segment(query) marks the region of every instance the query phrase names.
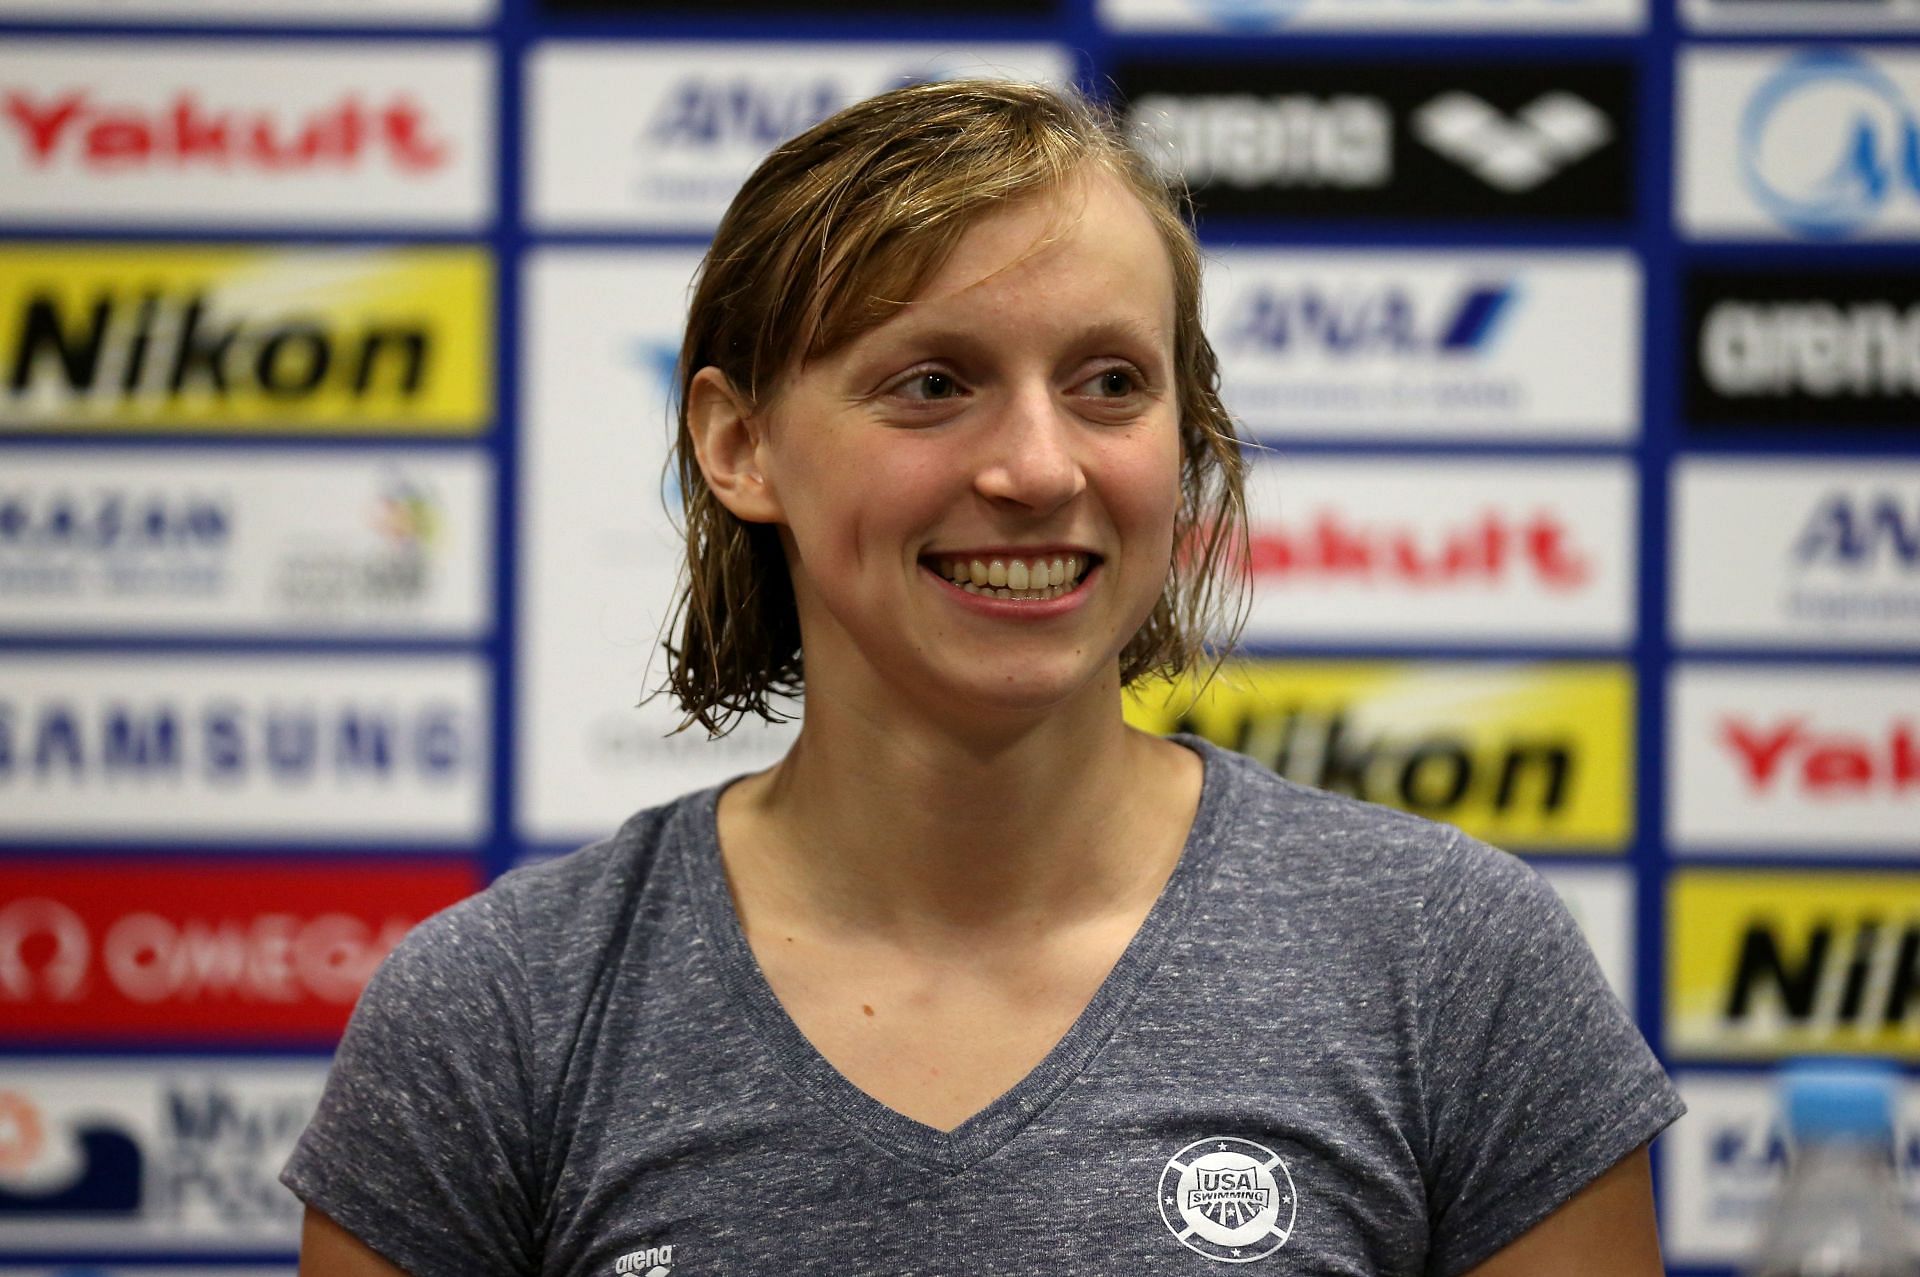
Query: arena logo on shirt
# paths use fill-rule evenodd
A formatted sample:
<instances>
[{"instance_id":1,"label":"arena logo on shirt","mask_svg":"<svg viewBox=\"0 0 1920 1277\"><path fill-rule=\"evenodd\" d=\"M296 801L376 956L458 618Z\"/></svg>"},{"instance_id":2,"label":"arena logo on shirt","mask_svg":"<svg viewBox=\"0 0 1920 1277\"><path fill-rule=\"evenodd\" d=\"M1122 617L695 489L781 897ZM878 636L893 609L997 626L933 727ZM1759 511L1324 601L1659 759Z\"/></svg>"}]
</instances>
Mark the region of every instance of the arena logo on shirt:
<instances>
[{"instance_id":1,"label":"arena logo on shirt","mask_svg":"<svg viewBox=\"0 0 1920 1277\"><path fill-rule=\"evenodd\" d=\"M487 681L484 665L467 657L143 657L74 655L14 657L0 663L0 831L11 836L100 836L142 840L188 837L404 837L465 842L477 836L485 820Z\"/></svg>"},{"instance_id":2,"label":"arena logo on shirt","mask_svg":"<svg viewBox=\"0 0 1920 1277\"><path fill-rule=\"evenodd\" d=\"M0 1246L12 1250L150 1251L156 1248L293 1250L303 1207L276 1176L318 1102L326 1071L325 1061L290 1063L169 1059L163 1062L17 1058L0 1065Z\"/></svg>"},{"instance_id":3,"label":"arena logo on shirt","mask_svg":"<svg viewBox=\"0 0 1920 1277\"><path fill-rule=\"evenodd\" d=\"M1809 1053L1884 1054L1920 1060L1920 874L1909 873L1752 872L1683 869L1670 881L1668 903L1668 1047L1684 1057L1778 1058Z\"/></svg>"},{"instance_id":4,"label":"arena logo on shirt","mask_svg":"<svg viewBox=\"0 0 1920 1277\"><path fill-rule=\"evenodd\" d=\"M1630 258L1612 254L1486 255L1311 252L1231 249L1209 256L1209 333L1222 362L1223 394L1250 430L1277 436L1627 439L1638 429L1638 269Z\"/></svg>"},{"instance_id":5,"label":"arena logo on shirt","mask_svg":"<svg viewBox=\"0 0 1920 1277\"><path fill-rule=\"evenodd\" d=\"M471 248L301 249L32 245L0 250L0 428L41 430L475 433L491 417L491 264L485 254Z\"/></svg>"},{"instance_id":6,"label":"arena logo on shirt","mask_svg":"<svg viewBox=\"0 0 1920 1277\"><path fill-rule=\"evenodd\" d=\"M1670 1263L1682 1266L1731 1266L1745 1263L1752 1255L1795 1153L1772 1078L1690 1069L1676 1074L1675 1080L1689 1114L1662 1137L1661 1218L1662 1248ZM1902 1089L1895 1116L1895 1150L1909 1218L1920 1221L1920 1088L1909 1085Z\"/></svg>"},{"instance_id":7,"label":"arena logo on shirt","mask_svg":"<svg viewBox=\"0 0 1920 1277\"><path fill-rule=\"evenodd\" d=\"M1197 698L1192 685L1132 694L1127 713L1133 725L1159 733L1188 732L1248 755L1291 780L1440 819L1504 848L1601 852L1622 851L1632 835L1633 685L1627 667L1610 664L1480 665L1242 661L1230 664Z\"/></svg>"},{"instance_id":8,"label":"arena logo on shirt","mask_svg":"<svg viewBox=\"0 0 1920 1277\"><path fill-rule=\"evenodd\" d=\"M1684 641L1798 646L1807 644L1902 649L1920 646L1920 466L1890 461L1827 463L1689 458L1680 461L1674 485L1676 553L1672 615L1676 635Z\"/></svg>"},{"instance_id":9,"label":"arena logo on shirt","mask_svg":"<svg viewBox=\"0 0 1920 1277\"><path fill-rule=\"evenodd\" d=\"M1633 630L1635 477L1617 462L1486 462L1306 459L1257 460L1247 482L1253 600L1244 639L1256 645L1309 641L1363 644L1432 640L1508 645L1520 638L1612 645L1626 642Z\"/></svg>"},{"instance_id":10,"label":"arena logo on shirt","mask_svg":"<svg viewBox=\"0 0 1920 1277\"><path fill-rule=\"evenodd\" d=\"M0 1008L14 1041L120 1042L218 1040L334 1046L361 989L384 957L415 924L480 887L475 869L464 863L271 864L223 859L219 864L116 860L103 869L47 859L9 862L0 867Z\"/></svg>"},{"instance_id":11,"label":"arena logo on shirt","mask_svg":"<svg viewBox=\"0 0 1920 1277\"><path fill-rule=\"evenodd\" d=\"M990 44L961 47L901 44L785 45L728 43L613 48L574 44L537 46L530 59L530 110L535 144L530 152L529 207L533 222L548 229L710 232L751 170L771 148L857 100L905 84L973 74L1056 84L1071 83L1072 65L1064 50L1052 45Z\"/></svg>"},{"instance_id":12,"label":"arena logo on shirt","mask_svg":"<svg viewBox=\"0 0 1920 1277\"><path fill-rule=\"evenodd\" d=\"M395 225L479 231L492 219L492 67L480 44L386 44L357 48L316 44L47 39L10 41L0 53L0 222L58 227L140 224Z\"/></svg>"},{"instance_id":13,"label":"arena logo on shirt","mask_svg":"<svg viewBox=\"0 0 1920 1277\"><path fill-rule=\"evenodd\" d=\"M1884 269L1873 272L1692 272L1687 287L1690 342L1685 406L1689 422L1710 427L1770 424L1803 430L1809 425L1906 426L1920 414L1920 273Z\"/></svg>"},{"instance_id":14,"label":"arena logo on shirt","mask_svg":"<svg viewBox=\"0 0 1920 1277\"><path fill-rule=\"evenodd\" d=\"M1631 129L1634 71L1626 63L1295 60L1135 60L1123 61L1114 69L1130 125L1151 160L1189 185L1202 215L1252 218L1506 220L1624 224L1632 214Z\"/></svg>"},{"instance_id":15,"label":"arena logo on shirt","mask_svg":"<svg viewBox=\"0 0 1920 1277\"><path fill-rule=\"evenodd\" d=\"M0 632L278 632L311 630L465 636L478 634L487 622L491 467L481 453L389 452L363 457L334 453L176 449L75 456L69 449L0 448Z\"/></svg>"},{"instance_id":16,"label":"arena logo on shirt","mask_svg":"<svg viewBox=\"0 0 1920 1277\"><path fill-rule=\"evenodd\" d=\"M1714 238L1789 237L1828 242L1862 238L1916 238L1920 230L1920 53L1821 47L1797 50L1728 48L1690 48L1681 54L1681 105L1677 160L1680 224L1689 235Z\"/></svg>"},{"instance_id":17,"label":"arena logo on shirt","mask_svg":"<svg viewBox=\"0 0 1920 1277\"><path fill-rule=\"evenodd\" d=\"M1681 665L1671 677L1669 839L1677 846L1703 852L1910 854L1920 843L1920 679L1904 668L1731 665Z\"/></svg>"},{"instance_id":18,"label":"arena logo on shirt","mask_svg":"<svg viewBox=\"0 0 1920 1277\"><path fill-rule=\"evenodd\" d=\"M1372 30L1624 30L1640 28L1645 19L1643 0L1100 0L1099 13L1105 24L1120 30L1179 30L1212 29L1237 32Z\"/></svg>"}]
</instances>

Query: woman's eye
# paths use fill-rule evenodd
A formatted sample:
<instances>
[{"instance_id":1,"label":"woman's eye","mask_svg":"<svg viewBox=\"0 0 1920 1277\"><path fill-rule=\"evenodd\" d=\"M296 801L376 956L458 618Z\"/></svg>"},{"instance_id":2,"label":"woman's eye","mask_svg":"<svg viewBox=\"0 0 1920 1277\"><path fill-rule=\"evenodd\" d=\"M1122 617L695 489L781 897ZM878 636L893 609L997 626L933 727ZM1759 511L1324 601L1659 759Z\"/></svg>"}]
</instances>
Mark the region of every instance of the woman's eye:
<instances>
[{"instance_id":1,"label":"woman's eye","mask_svg":"<svg viewBox=\"0 0 1920 1277\"><path fill-rule=\"evenodd\" d=\"M916 373L900 384L899 391L909 399L924 401L935 401L951 399L961 391L957 380L949 374L936 371Z\"/></svg>"},{"instance_id":2,"label":"woman's eye","mask_svg":"<svg viewBox=\"0 0 1920 1277\"><path fill-rule=\"evenodd\" d=\"M1083 384L1083 388L1097 398L1122 398L1135 393L1140 389L1139 378L1128 369L1115 367L1105 370L1095 375Z\"/></svg>"}]
</instances>

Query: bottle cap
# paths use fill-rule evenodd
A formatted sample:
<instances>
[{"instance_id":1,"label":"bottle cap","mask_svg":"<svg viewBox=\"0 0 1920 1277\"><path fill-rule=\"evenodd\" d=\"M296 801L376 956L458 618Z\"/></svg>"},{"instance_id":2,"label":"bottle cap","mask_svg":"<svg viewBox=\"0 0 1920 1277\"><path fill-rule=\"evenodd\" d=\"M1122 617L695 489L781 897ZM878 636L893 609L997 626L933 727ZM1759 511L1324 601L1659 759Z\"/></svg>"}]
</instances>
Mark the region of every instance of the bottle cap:
<instances>
[{"instance_id":1,"label":"bottle cap","mask_svg":"<svg viewBox=\"0 0 1920 1277\"><path fill-rule=\"evenodd\" d=\"M1900 1073L1891 1063L1860 1060L1835 1060L1797 1063L1786 1067L1781 1077L1788 1128L1796 1141L1847 1139L1886 1142L1893 1136L1893 1116Z\"/></svg>"}]
</instances>

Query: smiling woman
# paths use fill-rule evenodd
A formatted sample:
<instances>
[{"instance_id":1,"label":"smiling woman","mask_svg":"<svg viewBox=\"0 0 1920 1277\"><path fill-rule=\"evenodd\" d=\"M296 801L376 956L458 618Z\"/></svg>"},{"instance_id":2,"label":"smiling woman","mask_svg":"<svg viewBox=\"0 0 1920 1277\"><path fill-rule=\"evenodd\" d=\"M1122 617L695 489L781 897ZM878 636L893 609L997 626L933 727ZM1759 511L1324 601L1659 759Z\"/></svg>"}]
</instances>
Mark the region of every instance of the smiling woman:
<instances>
[{"instance_id":1,"label":"smiling woman","mask_svg":"<svg viewBox=\"0 0 1920 1277\"><path fill-rule=\"evenodd\" d=\"M901 89L850 109L777 149L736 198L702 270L682 354L678 465L687 502L688 572L669 682L690 720L714 732L803 690L803 728L778 766L637 815L607 842L507 878L415 931L367 989L317 1115L283 1177L309 1204L305 1273L1163 1274L1265 1260L1294 1274L1657 1274L1644 1145L1680 1112L1677 1099L1550 890L1525 865L1443 827L1293 785L1196 739L1153 739L1123 722L1123 687L1190 668L1229 635L1245 550L1240 454L1199 319L1199 253L1176 200L1092 105L1032 86L969 81Z\"/></svg>"}]
</instances>

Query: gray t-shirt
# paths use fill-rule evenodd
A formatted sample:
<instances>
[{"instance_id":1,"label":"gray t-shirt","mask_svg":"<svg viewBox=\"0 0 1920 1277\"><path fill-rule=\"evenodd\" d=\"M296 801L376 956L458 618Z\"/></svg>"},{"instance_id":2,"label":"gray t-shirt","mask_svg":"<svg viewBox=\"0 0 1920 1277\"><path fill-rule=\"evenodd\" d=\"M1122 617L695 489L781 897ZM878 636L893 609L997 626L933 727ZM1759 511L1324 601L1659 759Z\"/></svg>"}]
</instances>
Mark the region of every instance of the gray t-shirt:
<instances>
[{"instance_id":1,"label":"gray t-shirt","mask_svg":"<svg viewBox=\"0 0 1920 1277\"><path fill-rule=\"evenodd\" d=\"M609 841L515 873L417 928L377 974L357 1008L318 1112L282 1176L297 1194L416 1277L527 1273L614 1277L1017 1277L1220 1273L1231 1262L1289 1274L1457 1274L1486 1259L1676 1118L1683 1107L1553 892L1526 864L1430 822L1290 784L1240 756L1188 739L1206 762L1203 795L1188 843L1159 901L1080 1019L1028 1077L951 1133L919 1124L859 1092L813 1049L773 997L739 928L719 862L713 789L637 815Z\"/></svg>"}]
</instances>

